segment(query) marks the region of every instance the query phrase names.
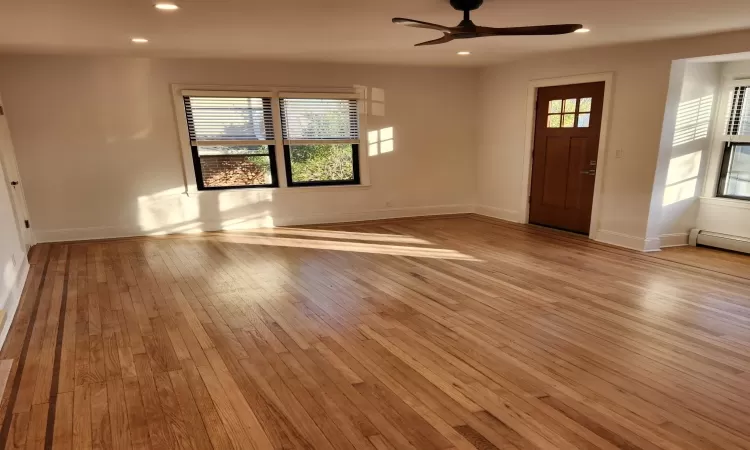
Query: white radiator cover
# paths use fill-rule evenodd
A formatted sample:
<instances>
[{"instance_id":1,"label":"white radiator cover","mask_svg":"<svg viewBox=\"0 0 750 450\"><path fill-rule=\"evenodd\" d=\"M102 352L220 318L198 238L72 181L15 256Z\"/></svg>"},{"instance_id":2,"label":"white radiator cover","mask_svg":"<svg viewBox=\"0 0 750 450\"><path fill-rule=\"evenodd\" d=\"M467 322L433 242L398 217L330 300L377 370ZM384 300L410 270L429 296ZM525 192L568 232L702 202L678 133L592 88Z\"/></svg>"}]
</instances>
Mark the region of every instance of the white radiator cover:
<instances>
[{"instance_id":1,"label":"white radiator cover","mask_svg":"<svg viewBox=\"0 0 750 450\"><path fill-rule=\"evenodd\" d=\"M750 239L742 237L729 235L698 229L691 229L689 237L689 244L692 246L702 245L703 246L713 247L750 254Z\"/></svg>"}]
</instances>

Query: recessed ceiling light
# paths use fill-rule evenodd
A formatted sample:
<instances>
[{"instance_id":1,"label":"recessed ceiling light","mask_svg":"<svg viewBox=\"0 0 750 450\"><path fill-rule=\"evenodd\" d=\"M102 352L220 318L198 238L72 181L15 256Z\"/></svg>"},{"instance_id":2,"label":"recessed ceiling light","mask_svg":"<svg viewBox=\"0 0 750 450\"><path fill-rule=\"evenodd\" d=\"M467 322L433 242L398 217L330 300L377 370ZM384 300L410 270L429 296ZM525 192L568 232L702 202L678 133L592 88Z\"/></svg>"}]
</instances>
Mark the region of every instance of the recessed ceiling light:
<instances>
[{"instance_id":1,"label":"recessed ceiling light","mask_svg":"<svg viewBox=\"0 0 750 450\"><path fill-rule=\"evenodd\" d=\"M155 8L160 10L169 11L173 11L179 9L179 8L180 7L173 3L165 2L159 2L154 5Z\"/></svg>"},{"instance_id":2,"label":"recessed ceiling light","mask_svg":"<svg viewBox=\"0 0 750 450\"><path fill-rule=\"evenodd\" d=\"M141 44L147 43L149 42L148 39L139 37L137 37L131 39L131 42Z\"/></svg>"},{"instance_id":3,"label":"recessed ceiling light","mask_svg":"<svg viewBox=\"0 0 750 450\"><path fill-rule=\"evenodd\" d=\"M590 32L590 29L586 28L581 28L574 31L576 33L586 33Z\"/></svg>"},{"instance_id":4,"label":"recessed ceiling light","mask_svg":"<svg viewBox=\"0 0 750 450\"><path fill-rule=\"evenodd\" d=\"M466 55L470 55L471 53L468 51L461 51L457 52L457 55L466 56Z\"/></svg>"}]
</instances>

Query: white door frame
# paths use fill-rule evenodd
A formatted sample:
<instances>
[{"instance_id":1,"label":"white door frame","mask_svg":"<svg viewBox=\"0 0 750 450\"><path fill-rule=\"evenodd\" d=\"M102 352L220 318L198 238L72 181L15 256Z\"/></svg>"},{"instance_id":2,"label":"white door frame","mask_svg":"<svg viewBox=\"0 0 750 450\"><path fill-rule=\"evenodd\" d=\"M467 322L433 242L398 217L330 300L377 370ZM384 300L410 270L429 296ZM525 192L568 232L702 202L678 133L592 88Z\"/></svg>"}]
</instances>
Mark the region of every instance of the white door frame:
<instances>
[{"instance_id":1,"label":"white door frame","mask_svg":"<svg viewBox=\"0 0 750 450\"><path fill-rule=\"evenodd\" d=\"M0 182L8 183L6 184L10 197L20 238L26 252L35 244L33 234L30 228L26 228L24 220L28 220L29 216L23 188L23 183L21 181L14 150L7 121L7 113L3 106L2 99L0 96L0 107L3 107L3 115L0 115L0 126L5 127L9 145L5 146L0 146ZM18 181L20 185L14 186L9 185L13 181Z\"/></svg>"},{"instance_id":2,"label":"white door frame","mask_svg":"<svg viewBox=\"0 0 750 450\"><path fill-rule=\"evenodd\" d=\"M545 87L598 82L604 82L605 86L598 152L597 166L594 189L589 238L595 240L599 229L600 204L602 195L603 183L607 152L607 144L614 76L613 72L576 75L563 77L529 80L527 99L527 114L525 132L525 145L522 178L521 218L523 223L529 223L529 212L531 185L533 140L535 128L537 92L539 88Z\"/></svg>"}]
</instances>

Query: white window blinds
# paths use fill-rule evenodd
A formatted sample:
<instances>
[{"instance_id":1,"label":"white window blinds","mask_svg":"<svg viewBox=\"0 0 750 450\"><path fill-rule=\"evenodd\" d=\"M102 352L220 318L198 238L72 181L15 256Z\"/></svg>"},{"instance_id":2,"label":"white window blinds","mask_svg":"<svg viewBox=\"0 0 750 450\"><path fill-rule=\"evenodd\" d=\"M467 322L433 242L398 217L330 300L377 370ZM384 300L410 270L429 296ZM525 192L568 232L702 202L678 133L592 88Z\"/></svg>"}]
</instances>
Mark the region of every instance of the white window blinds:
<instances>
[{"instance_id":1,"label":"white window blinds","mask_svg":"<svg viewBox=\"0 0 750 450\"><path fill-rule=\"evenodd\" d=\"M184 100L191 145L201 145L230 143L241 144L274 144L274 132L271 102L271 98L261 97L219 97L185 96Z\"/></svg>"},{"instance_id":2,"label":"white window blinds","mask_svg":"<svg viewBox=\"0 0 750 450\"><path fill-rule=\"evenodd\" d=\"M357 100L353 99L311 98L280 98L283 140L288 144L293 142L298 143L325 141L331 143L359 143L359 118Z\"/></svg>"},{"instance_id":3,"label":"white window blinds","mask_svg":"<svg viewBox=\"0 0 750 450\"><path fill-rule=\"evenodd\" d=\"M750 99L747 95L750 87L750 84L746 85L742 85L734 86L730 92L728 118L726 132L727 136L739 136L750 137Z\"/></svg>"}]
</instances>

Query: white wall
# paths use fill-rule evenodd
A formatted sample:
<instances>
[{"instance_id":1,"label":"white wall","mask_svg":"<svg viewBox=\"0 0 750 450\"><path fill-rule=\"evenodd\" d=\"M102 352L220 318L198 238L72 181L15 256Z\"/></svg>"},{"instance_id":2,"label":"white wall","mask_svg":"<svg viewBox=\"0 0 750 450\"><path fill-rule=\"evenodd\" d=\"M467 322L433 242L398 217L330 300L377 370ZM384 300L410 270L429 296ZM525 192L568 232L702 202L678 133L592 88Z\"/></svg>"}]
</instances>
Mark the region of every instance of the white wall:
<instances>
[{"instance_id":1,"label":"white wall","mask_svg":"<svg viewBox=\"0 0 750 450\"><path fill-rule=\"evenodd\" d=\"M652 194L648 236L659 237L662 246L687 245L689 231L696 226L699 206L712 146L714 128L716 123L722 75L722 63L698 63L681 60L673 62L671 79L665 113L660 147Z\"/></svg>"},{"instance_id":2,"label":"white wall","mask_svg":"<svg viewBox=\"0 0 750 450\"><path fill-rule=\"evenodd\" d=\"M11 202L9 187L11 181L3 164L5 153L13 150L4 116L0 116L0 307L7 315L5 321L0 328L0 345L2 344L9 329L11 321L19 300L26 271L28 267L24 249L15 218L14 209Z\"/></svg>"},{"instance_id":3,"label":"white wall","mask_svg":"<svg viewBox=\"0 0 750 450\"><path fill-rule=\"evenodd\" d=\"M672 61L691 57L740 52L750 50L750 31L709 36L559 53L501 65L484 70L481 75L481 129L478 160L478 202L486 212L509 220L524 221L520 214L524 202L523 169L527 89L530 80L607 72L614 72L614 82L610 126L605 158L599 162L599 176L604 176L599 225L595 227L599 239L621 245L642 249L647 248L647 230L669 83Z\"/></svg>"},{"instance_id":4,"label":"white wall","mask_svg":"<svg viewBox=\"0 0 750 450\"><path fill-rule=\"evenodd\" d=\"M744 237L750 239L750 202L746 201L720 198L707 198L701 198L699 214L697 222L697 228L727 235Z\"/></svg>"},{"instance_id":5,"label":"white wall","mask_svg":"<svg viewBox=\"0 0 750 450\"><path fill-rule=\"evenodd\" d=\"M23 264L25 258L23 249L16 225L15 218L8 189L9 181L5 178L2 165L2 160L0 160L0 181L2 181L0 188L0 310L5 307Z\"/></svg>"},{"instance_id":6,"label":"white wall","mask_svg":"<svg viewBox=\"0 0 750 450\"><path fill-rule=\"evenodd\" d=\"M722 86L719 91L722 96L717 115L717 126L714 133L710 163L703 192L704 197L700 198L700 206L697 219L697 228L719 233L750 238L750 202L741 200L718 198L714 198L723 151L723 128L725 124L723 113L727 107L727 94L731 89L726 86ZM750 78L750 60L724 62L721 74L723 83L728 83L737 79Z\"/></svg>"},{"instance_id":7,"label":"white wall","mask_svg":"<svg viewBox=\"0 0 750 450\"><path fill-rule=\"evenodd\" d=\"M730 61L723 64L722 72L722 76L726 78L735 79L746 78L750 78L750 60L739 60L735 61Z\"/></svg>"},{"instance_id":8,"label":"white wall","mask_svg":"<svg viewBox=\"0 0 750 450\"><path fill-rule=\"evenodd\" d=\"M21 176L26 186L27 203L35 234L40 241L94 238L138 234L276 224L305 223L468 211L474 202L475 127L478 74L477 70L238 61L54 56L4 56L0 58L0 86L10 118ZM310 188L208 192L185 196L184 177L170 87L171 83L262 86L348 87L359 85L382 88L386 95L386 116L368 118L369 130L394 127L394 151L369 158L371 187Z\"/></svg>"}]
</instances>

